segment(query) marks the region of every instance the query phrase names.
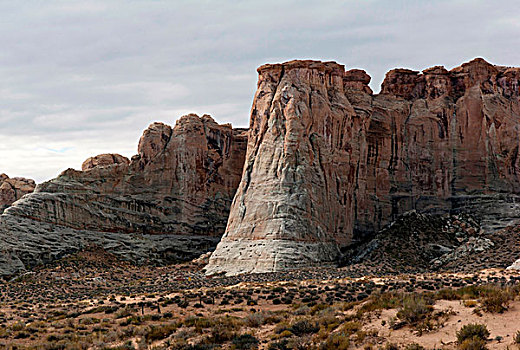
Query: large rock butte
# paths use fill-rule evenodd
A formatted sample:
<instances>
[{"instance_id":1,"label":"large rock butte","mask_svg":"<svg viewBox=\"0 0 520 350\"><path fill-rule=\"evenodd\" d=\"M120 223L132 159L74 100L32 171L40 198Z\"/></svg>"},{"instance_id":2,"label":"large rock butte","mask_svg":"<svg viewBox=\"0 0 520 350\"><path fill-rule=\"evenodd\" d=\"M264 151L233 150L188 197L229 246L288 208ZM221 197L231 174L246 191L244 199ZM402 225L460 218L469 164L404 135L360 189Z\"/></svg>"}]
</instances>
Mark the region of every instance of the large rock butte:
<instances>
[{"instance_id":1,"label":"large rock butte","mask_svg":"<svg viewBox=\"0 0 520 350\"><path fill-rule=\"evenodd\" d=\"M345 71L344 66L333 62L297 61L261 66L258 70L259 78L251 112L249 139L243 176L232 205L226 231L206 267L207 274L225 273L229 275L252 272L266 272L335 262L344 248L373 234L406 212L413 210L424 213L467 212L479 219L482 229L490 231L500 229L520 218L520 102L520 68L494 66L480 58L448 71L438 66L420 72L398 68L387 73L380 94L374 95L368 85L370 77L361 70Z\"/></svg>"},{"instance_id":2,"label":"large rock butte","mask_svg":"<svg viewBox=\"0 0 520 350\"><path fill-rule=\"evenodd\" d=\"M5 174L0 174L0 214L8 207L13 203L18 200L26 194L33 192L36 186L34 180L20 177L10 178Z\"/></svg>"},{"instance_id":3,"label":"large rock butte","mask_svg":"<svg viewBox=\"0 0 520 350\"><path fill-rule=\"evenodd\" d=\"M20 199L24 182L13 191L12 181L0 180L6 205L19 199L0 216L0 276L7 277L94 244L136 263L162 263L191 259L214 248L225 230L224 235L206 268L208 274L227 273L266 272L335 262L352 245L363 241L411 209L421 213L468 213L477 218L482 229L493 232L519 220L520 170L518 152L520 141L519 68L493 66L480 58L449 71L442 67L433 67L420 72L397 68L388 73L379 94L374 95L368 85L370 78L362 69L348 70L334 62L296 61L259 67L258 88L251 112L250 131L217 124L208 116L189 115L180 119L174 128L155 122L145 131L139 143L138 154L130 160L120 155L104 154L87 159L79 171L69 169Z\"/></svg>"},{"instance_id":4,"label":"large rock butte","mask_svg":"<svg viewBox=\"0 0 520 350\"><path fill-rule=\"evenodd\" d=\"M120 155L105 154L87 159L82 166L83 171L68 169L56 178L37 186L36 190L11 206L0 217L0 276L9 276L29 268L95 244L133 262L163 263L192 259L214 248L224 231L231 203L241 177L247 142L247 129L232 129L229 124L219 125L209 116L188 115L179 119L173 128L161 123L154 123L144 132L139 142L138 153L131 161Z\"/></svg>"}]
</instances>

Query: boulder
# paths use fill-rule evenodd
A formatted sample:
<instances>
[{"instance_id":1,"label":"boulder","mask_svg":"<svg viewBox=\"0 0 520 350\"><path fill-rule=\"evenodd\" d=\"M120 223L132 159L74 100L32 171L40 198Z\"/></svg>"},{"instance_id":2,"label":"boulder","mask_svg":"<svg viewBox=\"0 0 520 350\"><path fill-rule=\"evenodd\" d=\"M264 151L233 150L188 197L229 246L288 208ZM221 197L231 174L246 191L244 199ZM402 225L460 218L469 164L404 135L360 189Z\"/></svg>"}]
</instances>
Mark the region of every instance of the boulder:
<instances>
[{"instance_id":1,"label":"boulder","mask_svg":"<svg viewBox=\"0 0 520 350\"><path fill-rule=\"evenodd\" d=\"M508 267L507 266L507 270L516 270L520 271L520 259L516 261L513 264Z\"/></svg>"},{"instance_id":2,"label":"boulder","mask_svg":"<svg viewBox=\"0 0 520 350\"><path fill-rule=\"evenodd\" d=\"M102 154L92 157L90 157L82 163L82 171L87 171L94 168L99 167L105 167L120 164L128 164L130 163L129 159L121 155L117 154Z\"/></svg>"},{"instance_id":3,"label":"boulder","mask_svg":"<svg viewBox=\"0 0 520 350\"><path fill-rule=\"evenodd\" d=\"M0 174L0 214L8 207L13 203L25 195L32 192L36 186L34 180L20 177L10 178L5 174Z\"/></svg>"}]
</instances>

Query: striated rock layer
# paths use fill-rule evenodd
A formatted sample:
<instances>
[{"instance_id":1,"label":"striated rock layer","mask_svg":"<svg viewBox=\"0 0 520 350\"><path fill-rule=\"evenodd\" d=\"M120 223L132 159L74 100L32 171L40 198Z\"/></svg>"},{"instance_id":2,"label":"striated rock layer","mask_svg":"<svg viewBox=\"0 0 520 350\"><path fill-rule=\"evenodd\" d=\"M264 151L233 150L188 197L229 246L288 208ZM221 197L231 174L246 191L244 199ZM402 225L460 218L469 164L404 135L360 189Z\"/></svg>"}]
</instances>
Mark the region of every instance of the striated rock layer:
<instances>
[{"instance_id":1,"label":"striated rock layer","mask_svg":"<svg viewBox=\"0 0 520 350\"><path fill-rule=\"evenodd\" d=\"M13 203L22 197L26 194L31 193L35 189L36 185L34 181L35 180L18 177L13 178L9 178L6 174L0 174L0 214L8 207Z\"/></svg>"},{"instance_id":2,"label":"striated rock layer","mask_svg":"<svg viewBox=\"0 0 520 350\"><path fill-rule=\"evenodd\" d=\"M68 169L54 179L39 185L34 192L13 205L0 218L0 238L2 242L0 258L0 275L11 275L34 265L54 259L94 243L133 262L167 262L191 259L214 248L224 231L232 199L240 181L247 142L247 130L233 129L229 124L219 125L209 116L188 115L179 119L174 128L161 123L154 123L144 132L139 142L138 153L131 161L121 155L105 154L87 159L82 166L83 171Z\"/></svg>"},{"instance_id":3,"label":"striated rock layer","mask_svg":"<svg viewBox=\"0 0 520 350\"><path fill-rule=\"evenodd\" d=\"M344 66L333 62L297 61L263 66L258 69L259 81L251 112L250 131L244 173L232 206L226 232L206 267L207 274L222 273L268 272L336 261L345 247L369 237L402 214L411 210L428 213L465 212L477 217L483 230L491 231L502 228L520 218L520 159L518 155L520 140L519 68L494 66L479 58L449 71L442 67L433 67L420 72L404 69L388 71L379 95L373 95L368 85L370 77L361 70L345 71Z\"/></svg>"}]
</instances>

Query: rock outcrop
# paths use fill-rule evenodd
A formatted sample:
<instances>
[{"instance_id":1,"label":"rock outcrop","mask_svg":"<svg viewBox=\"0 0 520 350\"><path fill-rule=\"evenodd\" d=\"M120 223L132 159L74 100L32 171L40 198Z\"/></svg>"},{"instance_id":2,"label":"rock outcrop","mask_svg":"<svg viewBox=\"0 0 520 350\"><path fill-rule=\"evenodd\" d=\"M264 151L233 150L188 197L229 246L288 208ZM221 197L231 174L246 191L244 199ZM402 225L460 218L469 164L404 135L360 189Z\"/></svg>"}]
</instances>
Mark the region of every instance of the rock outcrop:
<instances>
[{"instance_id":1,"label":"rock outcrop","mask_svg":"<svg viewBox=\"0 0 520 350\"><path fill-rule=\"evenodd\" d=\"M296 61L259 67L258 87L251 111L250 134L243 176L232 206L226 232L206 267L207 274L224 273L268 272L335 261L349 245L365 240L410 209L422 213L470 213L485 231L497 230L520 219L520 160L518 153L520 142L520 68L496 67L480 58L449 71L442 67L434 67L420 72L398 68L387 73L380 94L373 95L368 85L370 77L361 70L345 71L343 66L332 62Z\"/></svg>"},{"instance_id":2,"label":"rock outcrop","mask_svg":"<svg viewBox=\"0 0 520 350\"><path fill-rule=\"evenodd\" d=\"M34 181L35 180L18 177L13 178L9 178L6 174L0 174L0 214L8 207L13 203L22 197L26 194L31 193L35 189L36 185Z\"/></svg>"},{"instance_id":3,"label":"rock outcrop","mask_svg":"<svg viewBox=\"0 0 520 350\"><path fill-rule=\"evenodd\" d=\"M511 265L506 269L508 270L516 270L520 271L520 259L517 260Z\"/></svg>"},{"instance_id":4,"label":"rock outcrop","mask_svg":"<svg viewBox=\"0 0 520 350\"><path fill-rule=\"evenodd\" d=\"M192 259L214 248L224 231L232 199L240 181L247 143L247 129L232 129L230 124L219 125L209 116L188 115L179 119L174 128L161 123L154 123L142 134L137 153L131 161L120 155L104 154L90 158L83 163L82 171L68 169L54 179L39 185L34 192L8 209L0 218L0 238L3 242L0 257L0 275L8 276L40 263L54 259L94 244L133 262L161 263Z\"/></svg>"},{"instance_id":5,"label":"rock outcrop","mask_svg":"<svg viewBox=\"0 0 520 350\"><path fill-rule=\"evenodd\" d=\"M130 163L129 159L121 155L117 154L101 154L93 157L90 157L82 163L82 171L87 171L94 168L99 167L105 167L113 165L122 164L128 164Z\"/></svg>"}]
</instances>

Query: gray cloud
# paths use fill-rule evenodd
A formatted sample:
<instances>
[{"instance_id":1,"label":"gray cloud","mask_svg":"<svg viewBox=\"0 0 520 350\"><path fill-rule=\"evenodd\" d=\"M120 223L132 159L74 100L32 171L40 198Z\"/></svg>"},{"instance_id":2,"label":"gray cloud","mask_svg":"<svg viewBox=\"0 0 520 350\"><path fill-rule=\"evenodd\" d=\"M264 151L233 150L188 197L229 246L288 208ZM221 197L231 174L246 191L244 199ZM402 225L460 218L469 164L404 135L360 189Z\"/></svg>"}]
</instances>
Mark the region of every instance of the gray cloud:
<instances>
[{"instance_id":1,"label":"gray cloud","mask_svg":"<svg viewBox=\"0 0 520 350\"><path fill-rule=\"evenodd\" d=\"M85 157L102 152L118 152L130 157L135 151L139 136L149 123L158 120L173 124L178 117L188 112L209 113L220 122L230 122L237 126L247 126L250 106L256 83L256 67L264 63L284 61L296 58L335 60L351 68L365 68L373 78L372 87L377 91L386 71L395 67L420 69L439 64L451 68L478 55L500 65L520 65L520 23L515 13L516 1L495 2L474 0L444 1L386 1L382 0L348 1L159 1L29 1L24 2L0 1L0 79L0 171L13 176L27 176L42 181L53 177L68 166L78 168Z\"/></svg>"}]
</instances>

